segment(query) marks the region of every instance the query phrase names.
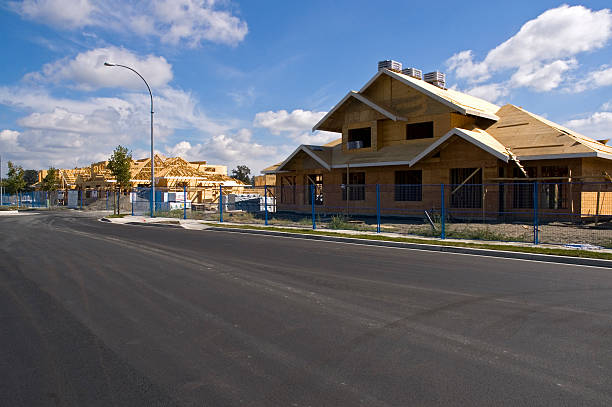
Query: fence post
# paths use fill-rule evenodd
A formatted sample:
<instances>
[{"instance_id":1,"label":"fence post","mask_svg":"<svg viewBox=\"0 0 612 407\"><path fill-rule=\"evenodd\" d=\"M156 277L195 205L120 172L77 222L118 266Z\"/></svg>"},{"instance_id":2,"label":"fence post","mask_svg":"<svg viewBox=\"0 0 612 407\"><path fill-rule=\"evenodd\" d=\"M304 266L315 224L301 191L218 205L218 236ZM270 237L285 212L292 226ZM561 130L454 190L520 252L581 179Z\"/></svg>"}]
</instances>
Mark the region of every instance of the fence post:
<instances>
[{"instance_id":1,"label":"fence post","mask_svg":"<svg viewBox=\"0 0 612 407\"><path fill-rule=\"evenodd\" d=\"M377 233L381 233L381 209L380 190L380 185L376 183L376 189L377 209Z\"/></svg>"},{"instance_id":2,"label":"fence post","mask_svg":"<svg viewBox=\"0 0 612 407\"><path fill-rule=\"evenodd\" d=\"M131 210L131 215L134 216L134 197L133 190L130 190L130 194Z\"/></svg>"},{"instance_id":3,"label":"fence post","mask_svg":"<svg viewBox=\"0 0 612 407\"><path fill-rule=\"evenodd\" d=\"M445 233L445 216L446 212L445 207L445 185L441 183L441 231L440 236L441 240L446 238Z\"/></svg>"},{"instance_id":4,"label":"fence post","mask_svg":"<svg viewBox=\"0 0 612 407\"><path fill-rule=\"evenodd\" d=\"M186 208L186 203L187 201L186 196L187 192L186 189L186 185L183 186L184 192L184 201L183 199L184 206L184 210L183 219L187 219Z\"/></svg>"},{"instance_id":5,"label":"fence post","mask_svg":"<svg viewBox=\"0 0 612 407\"><path fill-rule=\"evenodd\" d=\"M534 195L533 199L534 205L534 243L535 245L539 244L538 217L538 181L535 181L534 184L534 192L533 190Z\"/></svg>"},{"instance_id":6,"label":"fence post","mask_svg":"<svg viewBox=\"0 0 612 407\"><path fill-rule=\"evenodd\" d=\"M264 197L265 215L265 224L267 227L268 223L268 214L267 195L267 185L265 185L264 188Z\"/></svg>"},{"instance_id":7,"label":"fence post","mask_svg":"<svg viewBox=\"0 0 612 407\"><path fill-rule=\"evenodd\" d=\"M223 199L222 190L222 186L220 183L219 188L219 220L222 224L223 220Z\"/></svg>"},{"instance_id":8,"label":"fence post","mask_svg":"<svg viewBox=\"0 0 612 407\"><path fill-rule=\"evenodd\" d=\"M104 191L106 192L106 209L108 212L108 190Z\"/></svg>"},{"instance_id":9,"label":"fence post","mask_svg":"<svg viewBox=\"0 0 612 407\"><path fill-rule=\"evenodd\" d=\"M315 185L313 184L311 184L311 197L312 217L312 226L313 230L316 230L315 210Z\"/></svg>"}]
</instances>

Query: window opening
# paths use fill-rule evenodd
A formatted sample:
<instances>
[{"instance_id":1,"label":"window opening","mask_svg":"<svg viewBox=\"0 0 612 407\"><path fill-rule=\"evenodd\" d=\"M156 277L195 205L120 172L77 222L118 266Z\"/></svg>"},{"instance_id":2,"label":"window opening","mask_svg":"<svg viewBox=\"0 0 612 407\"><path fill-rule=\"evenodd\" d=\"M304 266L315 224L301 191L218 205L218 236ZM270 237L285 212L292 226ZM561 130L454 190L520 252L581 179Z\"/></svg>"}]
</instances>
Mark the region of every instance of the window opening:
<instances>
[{"instance_id":1,"label":"window opening","mask_svg":"<svg viewBox=\"0 0 612 407\"><path fill-rule=\"evenodd\" d=\"M347 175L348 174L344 173L342 178L343 180L342 197L343 201L347 199L347 188L348 190L348 199L352 201L359 200L365 200L365 172L355 172L353 173L349 173L349 181L347 184Z\"/></svg>"},{"instance_id":2,"label":"window opening","mask_svg":"<svg viewBox=\"0 0 612 407\"><path fill-rule=\"evenodd\" d=\"M395 171L395 201L422 201L422 170L407 170L405 171Z\"/></svg>"}]
</instances>

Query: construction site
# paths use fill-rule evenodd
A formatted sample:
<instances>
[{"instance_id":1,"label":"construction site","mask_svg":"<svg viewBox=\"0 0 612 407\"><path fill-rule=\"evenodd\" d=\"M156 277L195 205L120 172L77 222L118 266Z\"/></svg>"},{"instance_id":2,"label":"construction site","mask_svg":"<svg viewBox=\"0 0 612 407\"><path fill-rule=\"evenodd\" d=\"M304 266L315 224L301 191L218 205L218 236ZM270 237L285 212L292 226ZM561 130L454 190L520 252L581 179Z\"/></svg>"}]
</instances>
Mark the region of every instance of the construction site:
<instances>
[{"instance_id":1,"label":"construction site","mask_svg":"<svg viewBox=\"0 0 612 407\"><path fill-rule=\"evenodd\" d=\"M109 169L107 161L98 162L86 167L58 170L59 190L53 195L57 205L86 207L90 209L108 209L108 202L114 206L116 194L120 195L119 201L123 210L131 210L131 201L150 200L150 192L147 196L146 191L150 191L151 181L151 158L145 158L131 161L130 170L130 186L117 192L116 180ZM179 201L188 201L190 206L215 207L219 199L220 187L223 187L226 194L241 194L247 185L243 182L227 175L227 166L210 164L205 161L188 161L180 157L166 157L156 153L154 162L155 174L156 202L162 204L177 200L176 195L188 191L185 197L181 195ZM39 190L49 170L41 170L38 175L40 181L33 187Z\"/></svg>"}]
</instances>

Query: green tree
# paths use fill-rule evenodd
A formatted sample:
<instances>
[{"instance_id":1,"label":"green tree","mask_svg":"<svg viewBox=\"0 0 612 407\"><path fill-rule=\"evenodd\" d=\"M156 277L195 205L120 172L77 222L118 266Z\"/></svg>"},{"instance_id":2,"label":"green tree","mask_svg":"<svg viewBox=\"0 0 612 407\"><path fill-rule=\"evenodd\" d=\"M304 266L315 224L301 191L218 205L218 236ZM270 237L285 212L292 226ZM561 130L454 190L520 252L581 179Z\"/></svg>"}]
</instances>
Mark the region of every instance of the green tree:
<instances>
[{"instance_id":1,"label":"green tree","mask_svg":"<svg viewBox=\"0 0 612 407\"><path fill-rule=\"evenodd\" d=\"M29 169L24 171L24 179L26 183L26 188L29 190L33 190L32 185L38 182L38 171Z\"/></svg>"},{"instance_id":2,"label":"green tree","mask_svg":"<svg viewBox=\"0 0 612 407\"><path fill-rule=\"evenodd\" d=\"M5 182L6 191L10 194L16 194L24 190L26 186L26 182L24 179L24 171L22 167L14 165L11 161L8 161L8 169L7 178Z\"/></svg>"},{"instance_id":3,"label":"green tree","mask_svg":"<svg viewBox=\"0 0 612 407\"><path fill-rule=\"evenodd\" d=\"M41 189L44 191L54 191L60 188L59 170L51 166L48 170L47 175L43 179L41 185Z\"/></svg>"},{"instance_id":4,"label":"green tree","mask_svg":"<svg viewBox=\"0 0 612 407\"><path fill-rule=\"evenodd\" d=\"M132 158L131 152L126 148L119 145L114 151L108 162L107 167L116 180L115 189L116 187L117 201L117 209L115 213L120 214L120 197L121 189L125 189L131 186L130 179L131 181L131 174L130 170Z\"/></svg>"},{"instance_id":5,"label":"green tree","mask_svg":"<svg viewBox=\"0 0 612 407\"><path fill-rule=\"evenodd\" d=\"M238 165L236 169L232 170L232 177L243 182L247 184L252 184L252 180L249 176L251 172L251 170L245 165Z\"/></svg>"}]
</instances>

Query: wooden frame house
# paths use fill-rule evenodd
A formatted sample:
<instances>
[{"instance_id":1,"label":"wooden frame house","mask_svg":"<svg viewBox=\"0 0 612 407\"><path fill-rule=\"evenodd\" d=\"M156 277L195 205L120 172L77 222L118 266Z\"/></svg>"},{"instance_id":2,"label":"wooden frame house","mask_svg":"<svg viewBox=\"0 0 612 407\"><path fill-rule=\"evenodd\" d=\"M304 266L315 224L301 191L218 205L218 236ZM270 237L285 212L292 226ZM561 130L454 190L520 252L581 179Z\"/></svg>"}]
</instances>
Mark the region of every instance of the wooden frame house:
<instances>
[{"instance_id":1,"label":"wooden frame house","mask_svg":"<svg viewBox=\"0 0 612 407\"><path fill-rule=\"evenodd\" d=\"M350 200L361 201L362 212L371 213L376 206L376 197L371 187L376 184L383 186L381 196L385 208L420 211L440 205L439 184L453 185L445 197L447 205L458 208L481 208L491 213L501 213L508 209L529 211L533 206L527 189L535 182L552 186L541 189L547 194L539 204L543 209L581 214L600 212L605 193L612 203L612 188L591 185L590 182L610 183L612 171L612 147L566 128L511 104L501 107L478 98L388 69L381 69L358 91L351 91L316 124L313 129L338 133L342 137L326 145L301 145L281 163L261 172L276 175L277 209L281 211L310 211L310 185L315 185L317 204L329 208L342 208ZM581 182L581 186L573 189L561 184ZM522 184L512 190L503 184ZM346 187L351 188L353 192L338 191Z\"/></svg>"}]
</instances>

